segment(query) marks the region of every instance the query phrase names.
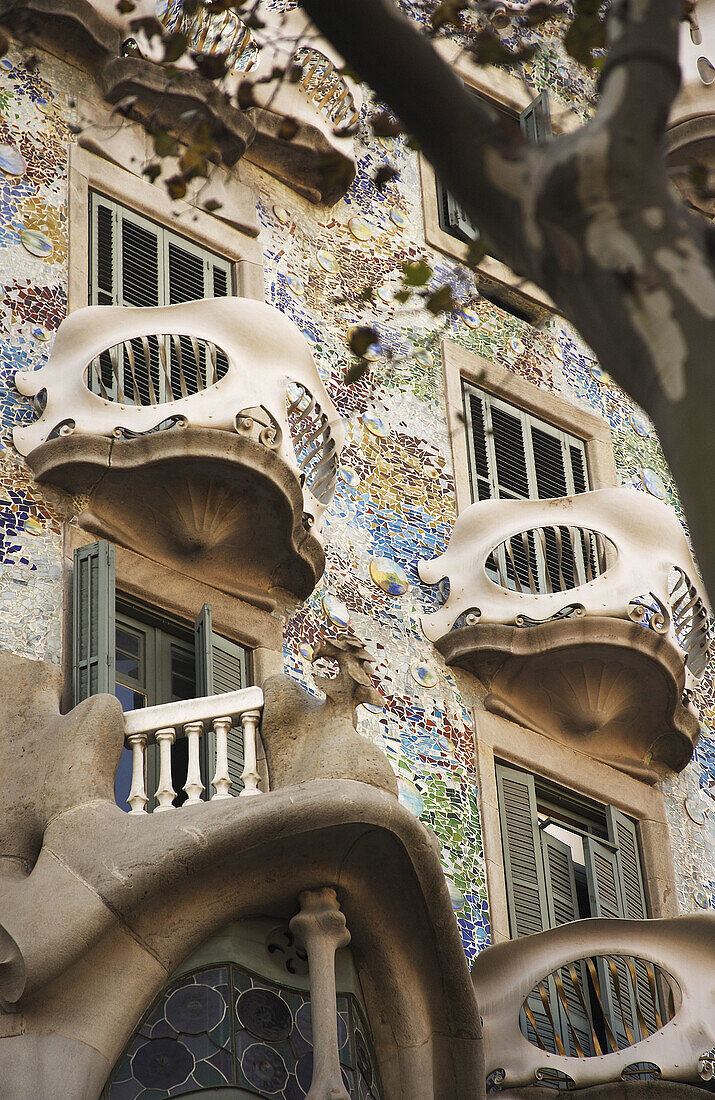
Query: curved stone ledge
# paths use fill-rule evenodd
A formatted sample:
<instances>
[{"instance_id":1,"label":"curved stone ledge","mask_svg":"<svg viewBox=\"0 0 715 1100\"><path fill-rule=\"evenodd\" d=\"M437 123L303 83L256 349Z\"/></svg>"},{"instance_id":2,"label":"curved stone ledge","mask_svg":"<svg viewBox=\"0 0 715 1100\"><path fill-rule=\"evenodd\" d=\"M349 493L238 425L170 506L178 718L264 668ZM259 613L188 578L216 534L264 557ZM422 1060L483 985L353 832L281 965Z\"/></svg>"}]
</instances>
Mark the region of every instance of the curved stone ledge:
<instances>
[{"instance_id":1,"label":"curved stone ledge","mask_svg":"<svg viewBox=\"0 0 715 1100\"><path fill-rule=\"evenodd\" d=\"M297 477L277 453L248 437L204 428L174 428L127 439L74 435L49 440L31 452L27 460L37 480L86 498L78 518L82 528L241 598L273 607L284 593L301 600L310 595L325 568L322 545L303 525L303 495Z\"/></svg>"},{"instance_id":2,"label":"curved stone ledge","mask_svg":"<svg viewBox=\"0 0 715 1100\"><path fill-rule=\"evenodd\" d=\"M104 1055L104 1076L120 1054L139 1018L183 959L228 921L263 914L290 919L300 890L333 885L344 912L388 1096L408 1096L413 1100L475 1100L485 1094L479 1016L436 845L424 827L390 795L357 782L319 780L251 799L198 805L175 816L149 815L137 822L107 802L85 805L56 818L47 829L44 848L31 877L3 891L0 919L18 932L29 968L28 990L17 1007L35 1044L57 1033ZM98 1077L92 1093L67 1094L67 1100L98 1094L105 1078ZM0 1067L11 1054L10 1040L0 1041ZM106 993L110 974L113 1007L107 1012ZM55 1094L31 1091L40 1100L50 1100ZM36 984L43 969L49 979ZM38 938L37 921L46 929ZM52 942L40 947L46 933Z\"/></svg>"},{"instance_id":3,"label":"curved stone ledge","mask_svg":"<svg viewBox=\"0 0 715 1100\"><path fill-rule=\"evenodd\" d=\"M713 1095L711 1090L680 1082L655 1081L645 1082L617 1082L576 1090L558 1090L558 1100L705 1100ZM511 1089L498 1092L498 1100L554 1100L554 1088L541 1088L528 1086L522 1089Z\"/></svg>"},{"instance_id":4,"label":"curved stone ledge","mask_svg":"<svg viewBox=\"0 0 715 1100\"><path fill-rule=\"evenodd\" d=\"M449 665L465 669L478 677L489 691L484 702L487 710L570 745L618 769L651 783L658 779L656 764L678 771L687 766L700 733L698 720L691 706L682 703L686 675L681 655L665 637L626 620L594 616L577 619L554 620L537 626L518 627L478 624L451 631L435 644Z\"/></svg>"},{"instance_id":5,"label":"curved stone ledge","mask_svg":"<svg viewBox=\"0 0 715 1100\"><path fill-rule=\"evenodd\" d=\"M256 131L245 113L232 106L212 82L193 72L183 71L176 77L169 77L163 69L151 61L136 57L115 57L103 67L100 78L106 101L114 105L130 97L134 100L132 114L145 123L176 132L177 122L190 111L198 113L198 118L210 122L213 143L224 165L231 167L242 157L254 139Z\"/></svg>"}]
</instances>

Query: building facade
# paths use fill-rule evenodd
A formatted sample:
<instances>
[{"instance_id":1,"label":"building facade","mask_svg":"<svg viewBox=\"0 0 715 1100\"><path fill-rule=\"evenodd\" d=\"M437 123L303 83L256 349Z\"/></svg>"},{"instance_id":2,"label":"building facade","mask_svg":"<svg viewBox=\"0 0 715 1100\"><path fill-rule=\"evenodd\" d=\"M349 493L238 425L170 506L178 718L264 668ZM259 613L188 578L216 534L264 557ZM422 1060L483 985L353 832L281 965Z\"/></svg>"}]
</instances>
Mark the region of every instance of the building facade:
<instances>
[{"instance_id":1,"label":"building facade","mask_svg":"<svg viewBox=\"0 0 715 1100\"><path fill-rule=\"evenodd\" d=\"M695 1097L709 1091L715 1070L715 707L709 607L687 539L687 521L653 427L542 295L488 256L466 268L472 227L405 136L374 137L369 93L346 77L327 43L298 44L296 81L270 81L280 37L295 44L297 14L269 6L266 28L252 31L233 13L184 15L177 4L136 5L134 30L111 3L32 1L5 14L12 39L0 63L2 239L0 655L6 801L0 893L0 1097L154 1100L183 1095L379 1100L551 1095ZM443 46L464 80L535 141L580 125L593 91L546 33L524 80L467 64L453 43ZM687 192L687 161L712 138L713 19L706 5L684 51L685 88L674 109L669 154ZM204 76L160 66L165 49L148 18L207 57L227 54L226 100ZM222 161L185 184L187 149L197 156L199 126L209 127ZM430 311L429 295L448 284L460 308Z\"/></svg>"}]
</instances>

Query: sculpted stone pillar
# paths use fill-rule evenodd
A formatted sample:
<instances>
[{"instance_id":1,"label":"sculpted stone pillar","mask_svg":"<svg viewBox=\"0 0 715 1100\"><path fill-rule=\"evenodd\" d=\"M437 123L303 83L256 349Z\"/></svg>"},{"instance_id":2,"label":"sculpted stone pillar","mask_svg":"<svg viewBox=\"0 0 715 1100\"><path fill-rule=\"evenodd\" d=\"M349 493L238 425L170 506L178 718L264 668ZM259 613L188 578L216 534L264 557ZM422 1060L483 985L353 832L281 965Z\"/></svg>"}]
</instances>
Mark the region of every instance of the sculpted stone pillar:
<instances>
[{"instance_id":1,"label":"sculpted stone pillar","mask_svg":"<svg viewBox=\"0 0 715 1100\"><path fill-rule=\"evenodd\" d=\"M290 929L307 952L309 965L313 1038L313 1077L306 1100L350 1100L343 1081L340 1064L338 1041L335 972L335 954L337 949L349 945L350 936L334 890L327 888L302 891L299 896L301 910L290 920Z\"/></svg>"}]
</instances>

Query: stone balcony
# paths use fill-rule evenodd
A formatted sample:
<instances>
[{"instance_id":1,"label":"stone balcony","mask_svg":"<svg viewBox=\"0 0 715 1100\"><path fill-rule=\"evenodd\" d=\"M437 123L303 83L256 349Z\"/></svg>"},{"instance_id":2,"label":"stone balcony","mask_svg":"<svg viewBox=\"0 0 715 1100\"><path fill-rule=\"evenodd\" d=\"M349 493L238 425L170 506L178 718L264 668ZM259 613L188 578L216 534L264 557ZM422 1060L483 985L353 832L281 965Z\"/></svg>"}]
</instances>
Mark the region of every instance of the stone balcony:
<instances>
[{"instance_id":1,"label":"stone balcony","mask_svg":"<svg viewBox=\"0 0 715 1100\"><path fill-rule=\"evenodd\" d=\"M688 762L699 734L698 717L689 699L694 685L705 669L710 645L710 611L681 525L670 507L635 489L614 487L567 498L540 501L488 500L473 504L458 517L446 553L417 567L422 580L432 585L447 578L450 591L443 606L423 619L423 630L449 663L477 675L487 689L484 705L489 711L557 739L648 782L654 782L663 767L680 771Z\"/></svg>"},{"instance_id":2,"label":"stone balcony","mask_svg":"<svg viewBox=\"0 0 715 1100\"><path fill-rule=\"evenodd\" d=\"M674 182L690 206L699 210L709 218L715 217L715 201L713 197L713 180L715 173L715 0L697 0L688 21L681 23L680 60L682 80L680 91L671 108L666 135L667 164ZM709 173L709 186L697 188L692 178L693 170L699 164Z\"/></svg>"},{"instance_id":3,"label":"stone balcony","mask_svg":"<svg viewBox=\"0 0 715 1100\"><path fill-rule=\"evenodd\" d=\"M33 397L40 414L35 423L14 429L14 443L39 480L72 493L82 527L172 568L270 608L284 595L300 599L310 593L324 570L324 552L316 535L323 511L332 498L343 434L341 421L321 381L306 342L295 324L274 308L247 299L221 298L156 308L90 307L73 312L60 326L49 362L38 371L17 373L14 380L21 393Z\"/></svg>"},{"instance_id":4,"label":"stone balcony","mask_svg":"<svg viewBox=\"0 0 715 1100\"><path fill-rule=\"evenodd\" d=\"M130 116L144 122L154 131L163 129L187 142L187 118L210 127L215 152L228 168L245 156L312 201L334 205L351 184L356 172L353 137L362 101L358 86L340 72L342 61L329 44L319 36L299 10L283 13L261 10L260 29L250 29L234 10L211 12L201 5L190 16L184 12L180 0L133 0L131 15L120 14L114 0L25 0L0 0L0 18L12 29L31 30L34 43L91 72L108 104L131 104ZM220 54L226 69L219 87L196 66L191 55L209 58ZM165 42L175 43L177 34L185 35L187 51L165 68ZM292 69L301 74L296 81Z\"/></svg>"},{"instance_id":5,"label":"stone balcony","mask_svg":"<svg viewBox=\"0 0 715 1100\"><path fill-rule=\"evenodd\" d=\"M471 972L482 1015L487 1077L491 1090L514 1100L531 1097L535 1085L576 1091L570 1095L626 1097L672 1097L691 1096L689 1088L681 1092L671 1081L704 1087L714 1076L715 1023L712 1011L714 985L715 915L703 915L644 921L601 919L575 921L555 929L491 947L477 957ZM695 1087L692 1096L706 1095Z\"/></svg>"}]
</instances>

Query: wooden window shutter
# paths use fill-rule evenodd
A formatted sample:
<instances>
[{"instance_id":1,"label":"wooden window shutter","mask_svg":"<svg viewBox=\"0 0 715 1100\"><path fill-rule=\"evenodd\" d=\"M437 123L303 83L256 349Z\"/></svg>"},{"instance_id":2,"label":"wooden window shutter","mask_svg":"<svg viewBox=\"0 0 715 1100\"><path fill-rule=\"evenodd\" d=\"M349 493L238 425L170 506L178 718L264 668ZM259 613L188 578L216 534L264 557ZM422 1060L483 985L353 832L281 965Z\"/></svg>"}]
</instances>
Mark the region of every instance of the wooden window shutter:
<instances>
[{"instance_id":1,"label":"wooden window shutter","mask_svg":"<svg viewBox=\"0 0 715 1100\"><path fill-rule=\"evenodd\" d=\"M117 253L116 249L117 233L117 214L114 204L91 192L90 197L90 238L91 242L89 304L94 305L112 305L117 303Z\"/></svg>"},{"instance_id":2,"label":"wooden window shutter","mask_svg":"<svg viewBox=\"0 0 715 1100\"><path fill-rule=\"evenodd\" d=\"M533 776L497 763L496 774L511 935L515 938L541 932L549 927L548 903L540 834L536 806L535 784ZM539 993L532 993L527 999L529 1014L521 1010L520 1023L522 1031L534 1042L555 1053L554 1030L559 1028L559 1012L554 981L549 979L546 984L546 1005Z\"/></svg>"},{"instance_id":3,"label":"wooden window shutter","mask_svg":"<svg viewBox=\"0 0 715 1100\"><path fill-rule=\"evenodd\" d=\"M479 237L479 231L466 212L452 195L441 183L436 181L440 224L445 231L469 244Z\"/></svg>"},{"instance_id":4,"label":"wooden window shutter","mask_svg":"<svg viewBox=\"0 0 715 1100\"><path fill-rule=\"evenodd\" d=\"M160 231L159 227L127 210L119 208L120 226L120 247L119 254L121 277L121 297L118 304L129 306L151 307L163 304L160 283Z\"/></svg>"},{"instance_id":5,"label":"wooden window shutter","mask_svg":"<svg viewBox=\"0 0 715 1100\"><path fill-rule=\"evenodd\" d=\"M534 777L498 763L496 771L510 922L512 934L515 938L541 931L549 927L546 890L537 814Z\"/></svg>"},{"instance_id":6,"label":"wooden window shutter","mask_svg":"<svg viewBox=\"0 0 715 1100\"><path fill-rule=\"evenodd\" d=\"M549 139L552 135L552 128L548 92L544 90L519 114L519 122L522 130L528 140L535 144L541 143Z\"/></svg>"},{"instance_id":7,"label":"wooden window shutter","mask_svg":"<svg viewBox=\"0 0 715 1100\"><path fill-rule=\"evenodd\" d=\"M630 919L645 920L648 916L640 858L636 823L625 815L612 807L607 807L606 813L610 840L617 845L616 855L618 868L618 878L621 891L621 907L624 916ZM654 974L649 974L645 964L636 960L635 965L637 998L649 1032L657 1030L660 1007Z\"/></svg>"},{"instance_id":8,"label":"wooden window shutter","mask_svg":"<svg viewBox=\"0 0 715 1100\"><path fill-rule=\"evenodd\" d=\"M114 694L115 664L115 551L113 545L103 540L75 550L74 557L73 594L73 684L74 704L98 693Z\"/></svg>"},{"instance_id":9,"label":"wooden window shutter","mask_svg":"<svg viewBox=\"0 0 715 1100\"><path fill-rule=\"evenodd\" d=\"M238 690L247 685L246 652L238 645L214 633L212 627L212 612L210 604L205 604L195 622L195 648L197 692L199 696L212 695ZM242 728L238 726L231 729L228 735L228 769L232 784L231 791L234 795L244 787L241 777L244 766L243 739ZM212 729L206 729L203 736L203 769L206 797L211 798L210 784L214 773L208 774L215 762L215 735Z\"/></svg>"},{"instance_id":10,"label":"wooden window shutter","mask_svg":"<svg viewBox=\"0 0 715 1100\"><path fill-rule=\"evenodd\" d=\"M543 831L541 837L544 861L549 921L550 927L557 927L580 918L572 854L567 844ZM590 1056L595 1054L590 1019L572 979L568 966L560 970L561 988L556 990L556 995L561 1023L560 1033L567 1054L574 1056ZM585 1001L588 999L587 969L582 962L576 962L573 968ZM576 1043L577 1039L581 1050L580 1055Z\"/></svg>"},{"instance_id":11,"label":"wooden window shutter","mask_svg":"<svg viewBox=\"0 0 715 1100\"><path fill-rule=\"evenodd\" d=\"M468 436L470 473L472 482L472 497L477 500L487 499L493 496L487 448L486 402L480 394L471 388L465 388L465 415L469 429Z\"/></svg>"},{"instance_id":12,"label":"wooden window shutter","mask_svg":"<svg viewBox=\"0 0 715 1100\"><path fill-rule=\"evenodd\" d=\"M583 839L591 915L595 917L620 918L625 916L623 905L618 854L613 846L602 844L592 836ZM635 1003L627 966L620 957L609 956L608 960L598 959L597 968L603 1005L619 1047L624 1048L641 1037L636 1022Z\"/></svg>"}]
</instances>

